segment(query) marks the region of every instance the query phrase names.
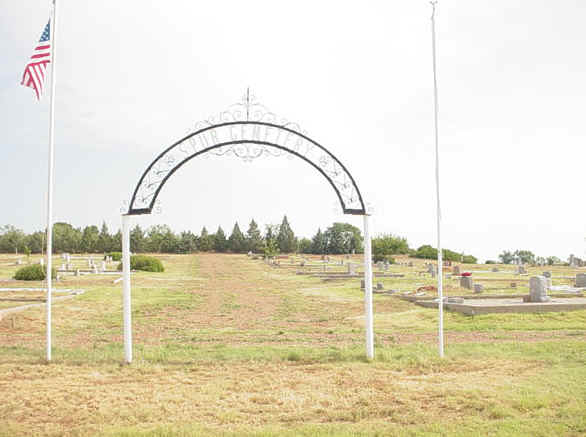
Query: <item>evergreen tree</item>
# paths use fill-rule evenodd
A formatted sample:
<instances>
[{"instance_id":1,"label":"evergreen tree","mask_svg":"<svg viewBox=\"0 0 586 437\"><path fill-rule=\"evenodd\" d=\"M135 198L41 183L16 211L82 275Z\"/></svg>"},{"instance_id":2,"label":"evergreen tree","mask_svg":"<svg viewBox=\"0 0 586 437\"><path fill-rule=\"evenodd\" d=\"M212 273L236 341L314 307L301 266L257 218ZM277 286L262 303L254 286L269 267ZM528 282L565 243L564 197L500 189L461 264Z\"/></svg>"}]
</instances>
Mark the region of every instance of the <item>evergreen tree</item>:
<instances>
[{"instance_id":1,"label":"evergreen tree","mask_svg":"<svg viewBox=\"0 0 586 437\"><path fill-rule=\"evenodd\" d=\"M294 234L289 224L286 216L284 216L283 220L279 228L279 232L277 237L277 241L280 252L285 253L290 253L296 251L296 239Z\"/></svg>"},{"instance_id":2,"label":"evergreen tree","mask_svg":"<svg viewBox=\"0 0 586 437\"><path fill-rule=\"evenodd\" d=\"M263 242L261 234L257 224L253 219L250 224L247 233L246 240L247 250L256 253L262 251L263 246Z\"/></svg>"},{"instance_id":3,"label":"evergreen tree","mask_svg":"<svg viewBox=\"0 0 586 437\"><path fill-rule=\"evenodd\" d=\"M24 248L25 244L26 235L23 230L17 229L11 225L0 226L0 251L7 253L15 253L22 252Z\"/></svg>"},{"instance_id":4,"label":"evergreen tree","mask_svg":"<svg viewBox=\"0 0 586 437\"><path fill-rule=\"evenodd\" d=\"M26 246L30 248L31 253L41 253L44 251L45 239L45 235L43 231L38 231L26 236Z\"/></svg>"},{"instance_id":5,"label":"evergreen tree","mask_svg":"<svg viewBox=\"0 0 586 437\"><path fill-rule=\"evenodd\" d=\"M199 239L199 244L198 246L200 251L209 252L207 251L212 251L214 248L214 244L213 237L209 235L209 234L205 226L202 229Z\"/></svg>"},{"instance_id":6,"label":"evergreen tree","mask_svg":"<svg viewBox=\"0 0 586 437\"><path fill-rule=\"evenodd\" d=\"M175 253L177 249L177 238L168 225L155 225L150 227L148 231L147 250L151 252L160 253Z\"/></svg>"},{"instance_id":7,"label":"evergreen tree","mask_svg":"<svg viewBox=\"0 0 586 437\"><path fill-rule=\"evenodd\" d=\"M138 223L130 232L130 248L131 252L136 253L141 253L146 251L146 247L145 232L141 229Z\"/></svg>"},{"instance_id":8,"label":"evergreen tree","mask_svg":"<svg viewBox=\"0 0 586 437\"><path fill-rule=\"evenodd\" d=\"M96 251L99 253L103 253L108 252L111 244L111 237L107 226L105 222L103 222L98 238L96 246Z\"/></svg>"},{"instance_id":9,"label":"evergreen tree","mask_svg":"<svg viewBox=\"0 0 586 437\"><path fill-rule=\"evenodd\" d=\"M312 239L311 252L314 254L322 254L326 253L327 244L326 241L324 234L322 233L320 228L319 227L317 232Z\"/></svg>"},{"instance_id":10,"label":"evergreen tree","mask_svg":"<svg viewBox=\"0 0 586 437\"><path fill-rule=\"evenodd\" d=\"M222 226L219 226L214 238L214 250L217 252L226 252L228 247L228 243L224 232L221 227Z\"/></svg>"},{"instance_id":11,"label":"evergreen tree","mask_svg":"<svg viewBox=\"0 0 586 437\"><path fill-rule=\"evenodd\" d=\"M121 252L122 250L122 234L120 230L118 230L117 233L112 236L111 243L109 250L109 252Z\"/></svg>"},{"instance_id":12,"label":"evergreen tree","mask_svg":"<svg viewBox=\"0 0 586 437\"><path fill-rule=\"evenodd\" d=\"M185 231L180 234L178 245L178 251L182 253L191 253L197 251L197 237L190 231Z\"/></svg>"},{"instance_id":13,"label":"evergreen tree","mask_svg":"<svg viewBox=\"0 0 586 437\"><path fill-rule=\"evenodd\" d=\"M238 253L242 253L246 251L246 241L243 234L239 228L238 223L236 222L233 229L232 233L229 238L228 245L231 252Z\"/></svg>"},{"instance_id":14,"label":"evergreen tree","mask_svg":"<svg viewBox=\"0 0 586 437\"><path fill-rule=\"evenodd\" d=\"M273 225L267 224L269 225L265 225L265 234L263 248L263 250L265 253L268 246L278 249L278 245L277 238L279 226L277 225Z\"/></svg>"},{"instance_id":15,"label":"evergreen tree","mask_svg":"<svg viewBox=\"0 0 586 437\"><path fill-rule=\"evenodd\" d=\"M58 222L54 224L53 231L53 247L54 253L66 252L73 253L78 252L82 234L80 229L73 228L70 224L62 222Z\"/></svg>"},{"instance_id":16,"label":"evergreen tree","mask_svg":"<svg viewBox=\"0 0 586 437\"><path fill-rule=\"evenodd\" d=\"M297 250L298 253L303 253L305 254L312 253L312 242L310 239L306 238L302 238L302 239L298 241Z\"/></svg>"},{"instance_id":17,"label":"evergreen tree","mask_svg":"<svg viewBox=\"0 0 586 437\"><path fill-rule=\"evenodd\" d=\"M98 243L99 231L96 225L87 226L83 229L82 236L80 242L80 251L84 253L94 253L97 251Z\"/></svg>"}]
</instances>

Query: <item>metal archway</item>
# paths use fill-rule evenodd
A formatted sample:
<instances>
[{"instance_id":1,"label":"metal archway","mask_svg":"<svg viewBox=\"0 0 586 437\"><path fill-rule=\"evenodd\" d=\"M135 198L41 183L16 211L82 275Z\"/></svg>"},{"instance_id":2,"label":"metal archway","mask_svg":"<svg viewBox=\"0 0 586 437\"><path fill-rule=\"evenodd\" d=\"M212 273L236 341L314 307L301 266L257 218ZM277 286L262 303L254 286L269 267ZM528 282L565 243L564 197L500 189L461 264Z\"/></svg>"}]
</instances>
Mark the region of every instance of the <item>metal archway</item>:
<instances>
[{"instance_id":1,"label":"metal archway","mask_svg":"<svg viewBox=\"0 0 586 437\"><path fill-rule=\"evenodd\" d=\"M362 215L364 219L365 306L366 341L366 354L369 359L374 358L373 333L371 241L369 226L369 216L362 197L353 177L342 163L329 151L304 133L297 124L278 119L276 115L254 100L248 92L241 102L232 106L215 117L197 123L188 134L164 150L145 170L134 189L129 205L122 218L124 337L126 362L130 363L132 358L130 258L130 220L132 216L152 213L161 190L167 181L176 171L193 158L207 154L222 156L234 156L248 162L266 155L276 157L287 154L301 158L323 175L335 191L345 214Z\"/></svg>"}]
</instances>

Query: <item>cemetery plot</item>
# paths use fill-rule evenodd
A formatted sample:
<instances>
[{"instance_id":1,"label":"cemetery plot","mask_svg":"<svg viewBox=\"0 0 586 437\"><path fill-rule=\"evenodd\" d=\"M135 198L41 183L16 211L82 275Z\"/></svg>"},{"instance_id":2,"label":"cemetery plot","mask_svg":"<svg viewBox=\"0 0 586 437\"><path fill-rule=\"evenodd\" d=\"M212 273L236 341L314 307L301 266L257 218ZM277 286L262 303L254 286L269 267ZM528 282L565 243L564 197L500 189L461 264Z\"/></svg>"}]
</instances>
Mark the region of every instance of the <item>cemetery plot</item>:
<instances>
[{"instance_id":1,"label":"cemetery plot","mask_svg":"<svg viewBox=\"0 0 586 437\"><path fill-rule=\"evenodd\" d=\"M113 284L111 277L97 275L65 276L56 287L87 290L73 299L54 303L54 363L43 364L44 308L32 308L0 319L0 435L58 435L84 437L94 435L187 435L236 436L424 435L440 428L445 435L485 435L489 429L504 435L563 435L566 429L581 430L584 426L586 395L583 384L569 382L586 380L583 358L586 353L586 310L532 314L485 314L472 316L446 311L446 359L437 358L437 309L421 307L399 297L408 291L413 297L419 288L432 300L435 282L421 260L400 259L388 270L405 276L377 278L386 291L397 290L394 295L374 295L376 360L368 363L364 356L364 301L358 278L329 282L311 275L296 275L296 268L283 268L292 260L280 259L281 267L238 254L157 255L166 268L164 273L136 272L133 277L133 312L136 360L129 366L122 365L121 284ZM42 287L9 280L17 266L1 267L0 274L4 288ZM459 286L459 279L448 280L448 296L486 297ZM333 257L327 267L344 275L348 268ZM552 272L554 286L560 282L555 276L576 277L570 268ZM506 290L518 299L530 292L526 289ZM471 270L484 270L483 266L464 266ZM529 267L530 277L542 271ZM477 273L474 283L482 283Z\"/></svg>"}]
</instances>

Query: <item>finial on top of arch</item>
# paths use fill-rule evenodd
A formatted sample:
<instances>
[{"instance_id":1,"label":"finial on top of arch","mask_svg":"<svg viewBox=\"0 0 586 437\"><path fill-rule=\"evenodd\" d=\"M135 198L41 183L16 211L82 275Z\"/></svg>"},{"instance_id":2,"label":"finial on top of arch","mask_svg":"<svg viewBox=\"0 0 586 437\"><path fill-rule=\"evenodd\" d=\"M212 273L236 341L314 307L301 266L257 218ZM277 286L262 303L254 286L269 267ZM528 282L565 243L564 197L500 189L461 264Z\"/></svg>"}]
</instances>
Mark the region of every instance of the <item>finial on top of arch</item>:
<instances>
[{"instance_id":1,"label":"finial on top of arch","mask_svg":"<svg viewBox=\"0 0 586 437\"><path fill-rule=\"evenodd\" d=\"M219 113L211 116L194 124L189 130L191 132L209 126L216 125L221 123L238 122L260 122L269 123L284 127L292 128L305 134L307 133L297 122L291 122L286 118L278 116L265 105L259 102L256 96L248 86L246 91L238 101Z\"/></svg>"}]
</instances>

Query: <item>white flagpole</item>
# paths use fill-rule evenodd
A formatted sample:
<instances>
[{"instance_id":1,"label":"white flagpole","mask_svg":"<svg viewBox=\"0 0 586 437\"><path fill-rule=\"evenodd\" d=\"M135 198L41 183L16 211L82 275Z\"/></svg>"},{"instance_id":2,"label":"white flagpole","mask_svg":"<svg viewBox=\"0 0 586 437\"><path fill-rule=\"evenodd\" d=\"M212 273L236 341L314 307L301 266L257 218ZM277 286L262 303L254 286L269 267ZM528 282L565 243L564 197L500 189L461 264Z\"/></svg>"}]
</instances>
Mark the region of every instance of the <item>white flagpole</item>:
<instances>
[{"instance_id":1,"label":"white flagpole","mask_svg":"<svg viewBox=\"0 0 586 437\"><path fill-rule=\"evenodd\" d=\"M439 354L443 359L444 353L443 311L443 265L441 239L441 219L440 196L439 158L438 121L438 94L436 64L436 48L435 25L435 14L437 1L431 1L432 9L431 23L432 39L433 80L434 88L434 120L435 148L436 160L435 165L436 187L437 211L437 246L438 254L437 258L438 266L438 296L439 300L438 305L439 312L438 341Z\"/></svg>"},{"instance_id":2,"label":"white flagpole","mask_svg":"<svg viewBox=\"0 0 586 437\"><path fill-rule=\"evenodd\" d=\"M52 245L53 223L52 207L54 154L54 119L56 71L56 19L57 13L56 0L52 0L52 12L50 29L51 35L51 82L50 105L49 147L48 172L47 215L47 249L46 254L47 258L46 267L47 294L46 303L46 357L47 361L51 361L52 338L51 330L52 326L52 316L51 312L52 298Z\"/></svg>"}]
</instances>

